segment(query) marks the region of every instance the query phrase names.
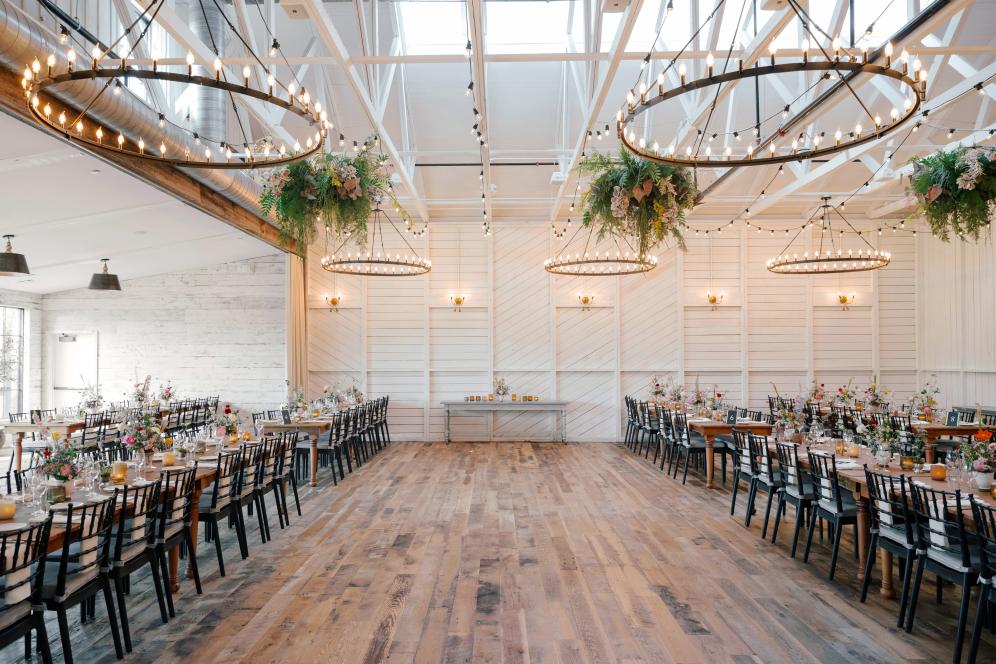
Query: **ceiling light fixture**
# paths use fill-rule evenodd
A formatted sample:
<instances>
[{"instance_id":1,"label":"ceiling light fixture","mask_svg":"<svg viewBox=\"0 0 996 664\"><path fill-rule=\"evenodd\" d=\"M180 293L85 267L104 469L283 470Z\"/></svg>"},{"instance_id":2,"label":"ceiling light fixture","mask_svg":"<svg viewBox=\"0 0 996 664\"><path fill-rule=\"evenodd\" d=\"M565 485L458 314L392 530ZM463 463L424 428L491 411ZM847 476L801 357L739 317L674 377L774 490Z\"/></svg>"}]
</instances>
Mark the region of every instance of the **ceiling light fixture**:
<instances>
[{"instance_id":1,"label":"ceiling light fixture","mask_svg":"<svg viewBox=\"0 0 996 664\"><path fill-rule=\"evenodd\" d=\"M21 274L30 274L26 260L24 255L13 252L12 244L11 240L16 236L12 235L4 235L5 243L5 247L4 252L0 253L0 276L11 276Z\"/></svg>"},{"instance_id":2,"label":"ceiling light fixture","mask_svg":"<svg viewBox=\"0 0 996 664\"><path fill-rule=\"evenodd\" d=\"M355 253L351 251L343 251L349 236L345 237L331 253L327 253L321 260L322 268L333 273L367 276L417 276L431 272L431 261L420 257L390 217L377 204L367 225L369 239L378 239L383 248L384 228L389 225L408 248L409 253L402 255L397 252L393 254L384 250L371 252L369 245L364 242L358 242L366 247L358 246ZM326 228L326 248L331 237L331 230Z\"/></svg>"},{"instance_id":3,"label":"ceiling light fixture","mask_svg":"<svg viewBox=\"0 0 996 664\"><path fill-rule=\"evenodd\" d=\"M92 275L88 288L90 290L103 290L120 291L121 287L119 279L117 275L108 272L108 258L101 258L102 266L101 271Z\"/></svg>"}]
</instances>

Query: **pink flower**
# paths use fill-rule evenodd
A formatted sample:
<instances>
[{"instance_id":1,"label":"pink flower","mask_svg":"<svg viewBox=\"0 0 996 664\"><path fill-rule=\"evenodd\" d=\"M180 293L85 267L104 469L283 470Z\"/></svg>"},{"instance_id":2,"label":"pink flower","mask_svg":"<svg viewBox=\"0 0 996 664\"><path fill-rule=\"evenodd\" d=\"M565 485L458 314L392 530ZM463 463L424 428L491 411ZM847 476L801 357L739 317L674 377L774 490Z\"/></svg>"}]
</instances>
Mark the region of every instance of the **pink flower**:
<instances>
[{"instance_id":1,"label":"pink flower","mask_svg":"<svg viewBox=\"0 0 996 664\"><path fill-rule=\"evenodd\" d=\"M940 185L935 184L931 186L928 190L927 195L927 200L933 202L943 194L945 193L944 188Z\"/></svg>"},{"instance_id":2,"label":"pink flower","mask_svg":"<svg viewBox=\"0 0 996 664\"><path fill-rule=\"evenodd\" d=\"M988 465L984 459L978 459L973 462L973 470L977 472L985 472L989 470Z\"/></svg>"},{"instance_id":3,"label":"pink flower","mask_svg":"<svg viewBox=\"0 0 996 664\"><path fill-rule=\"evenodd\" d=\"M68 464L64 464L60 469L60 473L59 474L63 476L69 476L71 472L71 468Z\"/></svg>"}]
</instances>

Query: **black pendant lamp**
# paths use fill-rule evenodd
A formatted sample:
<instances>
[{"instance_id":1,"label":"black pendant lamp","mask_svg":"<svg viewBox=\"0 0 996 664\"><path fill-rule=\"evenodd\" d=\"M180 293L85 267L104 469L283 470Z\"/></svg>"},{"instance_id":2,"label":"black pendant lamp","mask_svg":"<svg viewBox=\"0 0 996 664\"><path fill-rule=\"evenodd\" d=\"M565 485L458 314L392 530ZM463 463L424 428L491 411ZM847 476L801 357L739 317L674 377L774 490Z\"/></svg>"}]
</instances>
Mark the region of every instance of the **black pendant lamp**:
<instances>
[{"instance_id":1,"label":"black pendant lamp","mask_svg":"<svg viewBox=\"0 0 996 664\"><path fill-rule=\"evenodd\" d=\"M0 255L0 276L11 276L19 274L30 274L24 255L13 252L11 241L14 235L4 235L3 237L6 241L5 250Z\"/></svg>"},{"instance_id":2,"label":"black pendant lamp","mask_svg":"<svg viewBox=\"0 0 996 664\"><path fill-rule=\"evenodd\" d=\"M92 275L88 288L91 290L101 290L120 291L121 289L119 278L116 274L110 274L108 271L108 258L101 259L102 264L102 271Z\"/></svg>"}]
</instances>

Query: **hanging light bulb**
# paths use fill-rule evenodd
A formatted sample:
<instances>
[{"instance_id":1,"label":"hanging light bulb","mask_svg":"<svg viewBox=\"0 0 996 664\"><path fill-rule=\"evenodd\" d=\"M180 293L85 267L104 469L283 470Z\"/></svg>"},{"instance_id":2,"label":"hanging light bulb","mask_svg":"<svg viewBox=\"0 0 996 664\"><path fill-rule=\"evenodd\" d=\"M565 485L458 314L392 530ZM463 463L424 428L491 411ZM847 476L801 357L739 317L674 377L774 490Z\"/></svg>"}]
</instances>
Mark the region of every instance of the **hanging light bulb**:
<instances>
[{"instance_id":1,"label":"hanging light bulb","mask_svg":"<svg viewBox=\"0 0 996 664\"><path fill-rule=\"evenodd\" d=\"M706 57L707 77L712 77L713 73L714 62L715 62L713 54L709 52Z\"/></svg>"},{"instance_id":2,"label":"hanging light bulb","mask_svg":"<svg viewBox=\"0 0 996 664\"><path fill-rule=\"evenodd\" d=\"M886 43L884 50L885 58L885 67L887 68L891 67L892 59L894 48L891 41Z\"/></svg>"},{"instance_id":3,"label":"hanging light bulb","mask_svg":"<svg viewBox=\"0 0 996 664\"><path fill-rule=\"evenodd\" d=\"M469 96L473 93L474 85L473 81L470 81L465 91L465 96Z\"/></svg>"},{"instance_id":4,"label":"hanging light bulb","mask_svg":"<svg viewBox=\"0 0 996 664\"><path fill-rule=\"evenodd\" d=\"M192 75L192 67L194 63L194 56L192 52L188 51L186 58L186 62L188 70L188 77Z\"/></svg>"}]
</instances>

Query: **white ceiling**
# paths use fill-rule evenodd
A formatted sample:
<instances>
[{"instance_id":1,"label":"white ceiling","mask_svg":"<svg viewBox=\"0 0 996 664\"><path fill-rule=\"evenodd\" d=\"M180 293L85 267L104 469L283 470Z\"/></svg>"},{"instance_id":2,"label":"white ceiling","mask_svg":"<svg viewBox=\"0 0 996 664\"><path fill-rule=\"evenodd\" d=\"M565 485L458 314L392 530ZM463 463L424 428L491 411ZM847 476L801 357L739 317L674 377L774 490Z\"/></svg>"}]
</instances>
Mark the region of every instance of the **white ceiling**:
<instances>
[{"instance_id":1,"label":"white ceiling","mask_svg":"<svg viewBox=\"0 0 996 664\"><path fill-rule=\"evenodd\" d=\"M549 221L567 216L574 180L562 188L550 177L567 172L586 129L604 129L640 74L640 63L655 36L667 0L630 0L630 8L640 7L629 38L612 47L627 25L627 13L603 13L599 0L362 0L326 2L319 0L234 0L223 4L233 24L243 18L251 28L244 35L280 80L290 81L290 68L326 107L348 145L369 135L380 114L363 106L358 89L384 111L381 123L396 150L392 155L414 184L400 196L412 212L423 206L431 219L481 219L480 150L471 132L473 99L463 94L473 72L489 144L492 219ZM42 292L84 285L98 258L108 256L122 278L272 251L266 247L136 181L110 167L8 119L3 119L0 169L7 175L0 231L19 233L16 244L38 275L14 286ZM965 130L948 140L947 127L969 130L996 124L996 84L989 84L984 95L969 94L931 114L927 125L898 149L904 130L854 158L837 162L793 164L767 188L763 215L774 220L807 215L825 193L842 200L868 181L872 186L848 203L850 213L901 215L904 192L899 175L905 162L969 135ZM927 105L994 63L996 0L954 0L916 38L898 45L919 56L930 75ZM682 60L692 72L703 70L706 51L716 54L718 69L733 37L734 58L748 53L753 44L766 60L768 40L783 52L799 45L803 34L785 2L758 0L758 26L747 20L753 0L724 0L718 22L707 24ZM774 167L741 169L713 190L689 217L693 227L738 216L774 175ZM858 38L874 20L868 43L872 49L928 4L928 0L856 0ZM716 0L673 0L675 11L664 19L657 51L676 52L720 2ZM119 8L144 8L151 0L98 0L78 7L74 0L58 0L68 12L82 11L85 25L110 42L120 34ZM754 124L754 86L742 84L716 108L707 133ZM648 113L647 137L664 145L690 126L689 111L677 101ZM804 126L831 134L862 119L861 109L845 95L808 118ZM846 0L808 2L814 22L849 41ZM797 95L811 82L791 77L779 88L766 82L760 89L761 116L778 115L787 95ZM855 86L870 108L884 117L902 96L864 81ZM176 42L177 26L163 23L156 36L160 58L182 58L187 50ZM224 58L234 69L249 61L239 39L227 35ZM198 0L167 0L166 5L180 23L199 10ZM485 33L470 62L462 55L468 27ZM53 32L59 25L31 0L21 0ZM697 176L703 190L723 171L700 169ZM614 137L585 146L585 150L616 150ZM268 58L271 32L281 41L281 54ZM658 72L671 54L652 60L651 71ZM268 131L243 115L256 137ZM184 102L176 98L170 112L182 118ZM720 135L716 151L734 142ZM708 101L689 97L689 108ZM615 63L619 70L604 81Z\"/></svg>"},{"instance_id":2,"label":"white ceiling","mask_svg":"<svg viewBox=\"0 0 996 664\"><path fill-rule=\"evenodd\" d=\"M110 271L119 275L121 280L271 254L274 248L201 212L110 165L9 116L0 113L0 192L0 234L14 234L14 250L25 255L31 272L29 276L0 277L0 287L42 294L88 286L91 274L100 270L100 258L110 258Z\"/></svg>"}]
</instances>

